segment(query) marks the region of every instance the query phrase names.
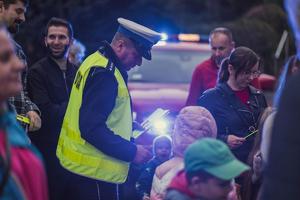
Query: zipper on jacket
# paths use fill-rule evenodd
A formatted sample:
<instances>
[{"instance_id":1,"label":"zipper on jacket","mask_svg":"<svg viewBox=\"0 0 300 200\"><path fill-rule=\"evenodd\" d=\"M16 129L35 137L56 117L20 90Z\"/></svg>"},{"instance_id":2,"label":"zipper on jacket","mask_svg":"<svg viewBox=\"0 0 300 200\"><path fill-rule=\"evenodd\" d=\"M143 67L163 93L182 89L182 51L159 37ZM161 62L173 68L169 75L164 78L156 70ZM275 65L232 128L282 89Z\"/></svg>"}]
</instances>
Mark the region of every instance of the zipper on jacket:
<instances>
[{"instance_id":1,"label":"zipper on jacket","mask_svg":"<svg viewBox=\"0 0 300 200\"><path fill-rule=\"evenodd\" d=\"M66 71L64 70L62 70L63 77L66 91L67 93L67 97L69 94L69 89L67 84L66 75Z\"/></svg>"}]
</instances>

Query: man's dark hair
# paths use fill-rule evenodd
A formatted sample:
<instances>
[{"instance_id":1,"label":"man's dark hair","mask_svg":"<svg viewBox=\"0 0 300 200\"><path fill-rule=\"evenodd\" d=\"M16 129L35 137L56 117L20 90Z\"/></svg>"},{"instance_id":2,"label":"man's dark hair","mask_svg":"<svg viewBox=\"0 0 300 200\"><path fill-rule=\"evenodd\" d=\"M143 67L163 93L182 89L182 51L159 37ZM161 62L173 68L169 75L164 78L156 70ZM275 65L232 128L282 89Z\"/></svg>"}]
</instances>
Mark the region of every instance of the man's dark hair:
<instances>
[{"instance_id":1,"label":"man's dark hair","mask_svg":"<svg viewBox=\"0 0 300 200\"><path fill-rule=\"evenodd\" d=\"M2 1L5 9L6 9L10 6L8 5L15 4L19 1L23 3L25 7L28 7L29 3L29 0L1 0L0 1Z\"/></svg>"},{"instance_id":2,"label":"man's dark hair","mask_svg":"<svg viewBox=\"0 0 300 200\"><path fill-rule=\"evenodd\" d=\"M216 177L210 174L205 171L201 170L197 170L199 171L190 172L186 171L186 177L189 184L191 183L192 178L196 176L196 177L200 177L198 178L202 181L200 182L205 182L209 179L215 178Z\"/></svg>"},{"instance_id":3,"label":"man's dark hair","mask_svg":"<svg viewBox=\"0 0 300 200\"><path fill-rule=\"evenodd\" d=\"M67 28L68 30L68 34L70 39L74 38L73 37L73 29L71 23L65 20L60 18L52 17L47 24L45 31L45 36L49 35L48 34L48 31L50 26L63 26Z\"/></svg>"},{"instance_id":4,"label":"man's dark hair","mask_svg":"<svg viewBox=\"0 0 300 200\"><path fill-rule=\"evenodd\" d=\"M211 39L212 35L217 33L221 33L227 36L230 41L234 41L233 40L232 32L227 28L223 27L218 27L214 29L210 32L209 37L209 39Z\"/></svg>"}]
</instances>

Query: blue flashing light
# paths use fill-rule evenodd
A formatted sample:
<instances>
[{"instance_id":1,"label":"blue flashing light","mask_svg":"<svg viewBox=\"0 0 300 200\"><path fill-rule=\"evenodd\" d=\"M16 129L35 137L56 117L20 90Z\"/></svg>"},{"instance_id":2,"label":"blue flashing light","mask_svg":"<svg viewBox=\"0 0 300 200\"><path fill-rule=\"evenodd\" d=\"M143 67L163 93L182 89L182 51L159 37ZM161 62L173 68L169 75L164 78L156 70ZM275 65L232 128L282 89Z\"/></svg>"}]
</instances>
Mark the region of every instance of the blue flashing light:
<instances>
[{"instance_id":1,"label":"blue flashing light","mask_svg":"<svg viewBox=\"0 0 300 200\"><path fill-rule=\"evenodd\" d=\"M168 40L168 35L165 33L161 33L161 40L165 41Z\"/></svg>"}]
</instances>

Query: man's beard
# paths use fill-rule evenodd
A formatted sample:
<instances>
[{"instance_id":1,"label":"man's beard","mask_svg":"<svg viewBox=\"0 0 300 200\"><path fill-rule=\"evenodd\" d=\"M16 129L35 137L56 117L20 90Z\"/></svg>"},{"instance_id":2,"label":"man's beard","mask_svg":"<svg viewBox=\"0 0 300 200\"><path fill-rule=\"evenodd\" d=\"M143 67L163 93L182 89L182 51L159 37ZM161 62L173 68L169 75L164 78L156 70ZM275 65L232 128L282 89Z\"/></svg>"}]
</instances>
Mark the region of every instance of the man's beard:
<instances>
[{"instance_id":1,"label":"man's beard","mask_svg":"<svg viewBox=\"0 0 300 200\"><path fill-rule=\"evenodd\" d=\"M48 55L56 59L60 59L63 58L66 54L68 50L70 45L66 45L64 46L64 50L59 54L54 54L49 45L47 45L47 51Z\"/></svg>"},{"instance_id":2,"label":"man's beard","mask_svg":"<svg viewBox=\"0 0 300 200\"><path fill-rule=\"evenodd\" d=\"M19 25L14 25L16 26L10 26L7 28L8 30L11 34L15 34L19 32Z\"/></svg>"},{"instance_id":3,"label":"man's beard","mask_svg":"<svg viewBox=\"0 0 300 200\"><path fill-rule=\"evenodd\" d=\"M15 34L19 32L19 28L21 23L23 23L23 21L21 20L16 19L12 25L8 26L8 31L13 34Z\"/></svg>"},{"instance_id":4,"label":"man's beard","mask_svg":"<svg viewBox=\"0 0 300 200\"><path fill-rule=\"evenodd\" d=\"M220 66L222 62L225 57L214 57L215 64L219 66Z\"/></svg>"}]
</instances>

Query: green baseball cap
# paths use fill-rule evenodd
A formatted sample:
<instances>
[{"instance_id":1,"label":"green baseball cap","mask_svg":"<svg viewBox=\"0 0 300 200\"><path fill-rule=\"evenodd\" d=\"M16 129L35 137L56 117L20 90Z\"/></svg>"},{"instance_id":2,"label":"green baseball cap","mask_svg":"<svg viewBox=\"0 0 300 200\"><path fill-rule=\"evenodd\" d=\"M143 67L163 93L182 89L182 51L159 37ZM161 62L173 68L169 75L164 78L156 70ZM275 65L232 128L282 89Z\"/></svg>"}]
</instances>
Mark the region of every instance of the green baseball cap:
<instances>
[{"instance_id":1,"label":"green baseball cap","mask_svg":"<svg viewBox=\"0 0 300 200\"><path fill-rule=\"evenodd\" d=\"M196 141L187 148L185 152L184 157L185 170L188 172L196 172L202 170L214 176L223 180L230 180L238 176L244 172L250 169L249 166L243 163L236 158L232 153L226 144L219 140L214 139L210 138L205 138Z\"/></svg>"}]
</instances>

